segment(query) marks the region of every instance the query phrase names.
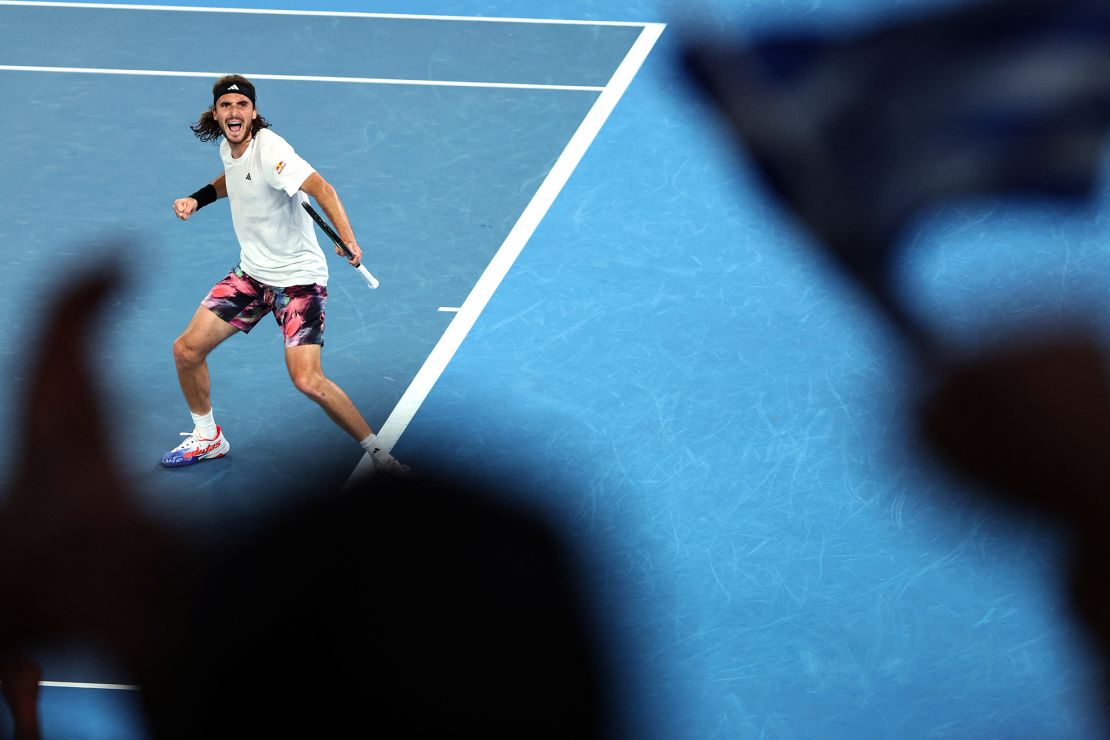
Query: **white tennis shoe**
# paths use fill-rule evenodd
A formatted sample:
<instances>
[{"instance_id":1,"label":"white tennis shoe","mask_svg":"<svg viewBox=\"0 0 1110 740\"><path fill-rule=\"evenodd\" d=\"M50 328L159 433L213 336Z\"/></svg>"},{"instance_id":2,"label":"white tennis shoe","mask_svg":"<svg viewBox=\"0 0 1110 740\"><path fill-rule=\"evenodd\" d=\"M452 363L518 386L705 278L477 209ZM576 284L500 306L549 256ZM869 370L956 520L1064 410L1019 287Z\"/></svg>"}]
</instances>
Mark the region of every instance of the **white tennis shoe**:
<instances>
[{"instance_id":1,"label":"white tennis shoe","mask_svg":"<svg viewBox=\"0 0 1110 740\"><path fill-rule=\"evenodd\" d=\"M175 467L191 465L204 460L220 458L226 455L230 450L230 445L222 433L222 429L217 425L216 437L209 439L201 438L195 431L188 433L181 433L186 439L177 447L167 453L162 457L161 464L167 467Z\"/></svg>"}]
</instances>

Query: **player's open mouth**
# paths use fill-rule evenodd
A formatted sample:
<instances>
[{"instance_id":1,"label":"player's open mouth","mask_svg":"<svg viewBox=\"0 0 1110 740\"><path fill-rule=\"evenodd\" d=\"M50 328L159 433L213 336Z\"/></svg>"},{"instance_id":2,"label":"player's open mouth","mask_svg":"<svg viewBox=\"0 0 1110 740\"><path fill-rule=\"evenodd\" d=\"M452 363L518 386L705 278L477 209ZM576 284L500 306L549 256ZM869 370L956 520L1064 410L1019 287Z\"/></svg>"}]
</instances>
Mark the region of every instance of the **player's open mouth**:
<instances>
[{"instance_id":1,"label":"player's open mouth","mask_svg":"<svg viewBox=\"0 0 1110 740\"><path fill-rule=\"evenodd\" d=\"M227 126L229 130L233 133L239 133L243 127L243 123L240 121L228 121Z\"/></svg>"}]
</instances>

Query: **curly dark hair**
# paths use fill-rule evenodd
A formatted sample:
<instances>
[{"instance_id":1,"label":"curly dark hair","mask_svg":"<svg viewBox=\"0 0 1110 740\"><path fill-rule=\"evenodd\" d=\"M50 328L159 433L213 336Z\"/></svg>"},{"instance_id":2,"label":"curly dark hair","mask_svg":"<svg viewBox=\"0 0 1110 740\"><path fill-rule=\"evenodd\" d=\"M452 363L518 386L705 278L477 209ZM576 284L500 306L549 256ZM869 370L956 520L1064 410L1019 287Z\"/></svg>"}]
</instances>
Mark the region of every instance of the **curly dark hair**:
<instances>
[{"instance_id":1,"label":"curly dark hair","mask_svg":"<svg viewBox=\"0 0 1110 740\"><path fill-rule=\"evenodd\" d=\"M224 134L216 120L214 113L215 107L214 103L210 107L201 113L197 122L189 126L196 137L202 141L207 142L217 140ZM213 86L213 95L224 85L235 83L248 86L253 93L254 85L242 75L227 75L217 80ZM251 121L251 137L255 136L260 130L271 127L271 124L260 114Z\"/></svg>"}]
</instances>

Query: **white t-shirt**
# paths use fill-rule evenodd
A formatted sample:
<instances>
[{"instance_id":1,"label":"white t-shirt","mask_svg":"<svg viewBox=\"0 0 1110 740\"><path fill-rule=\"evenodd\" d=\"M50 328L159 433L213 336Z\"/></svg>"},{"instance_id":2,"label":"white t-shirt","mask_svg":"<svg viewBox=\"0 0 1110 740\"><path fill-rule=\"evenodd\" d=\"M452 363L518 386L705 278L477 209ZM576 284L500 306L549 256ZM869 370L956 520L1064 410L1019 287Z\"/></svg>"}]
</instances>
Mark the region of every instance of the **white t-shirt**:
<instances>
[{"instance_id":1,"label":"white t-shirt","mask_svg":"<svg viewBox=\"0 0 1110 740\"><path fill-rule=\"evenodd\" d=\"M328 277L327 263L315 235L313 222L301 205L309 199L299 188L314 170L283 138L268 129L262 129L254 135L243 155L232 159L228 142L222 141L220 147L234 229L241 247L240 266L248 275L265 284L280 287L309 284L326 285Z\"/></svg>"}]
</instances>

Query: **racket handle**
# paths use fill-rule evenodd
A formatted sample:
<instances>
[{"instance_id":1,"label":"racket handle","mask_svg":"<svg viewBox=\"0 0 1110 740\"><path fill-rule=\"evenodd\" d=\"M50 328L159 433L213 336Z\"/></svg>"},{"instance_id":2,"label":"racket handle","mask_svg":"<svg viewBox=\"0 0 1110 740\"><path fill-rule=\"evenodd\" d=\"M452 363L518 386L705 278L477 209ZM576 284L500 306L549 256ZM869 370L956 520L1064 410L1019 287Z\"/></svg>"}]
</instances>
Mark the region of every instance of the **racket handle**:
<instances>
[{"instance_id":1,"label":"racket handle","mask_svg":"<svg viewBox=\"0 0 1110 740\"><path fill-rule=\"evenodd\" d=\"M369 272L365 265L360 263L357 267L357 269L372 290L379 287L379 282L377 278Z\"/></svg>"}]
</instances>

